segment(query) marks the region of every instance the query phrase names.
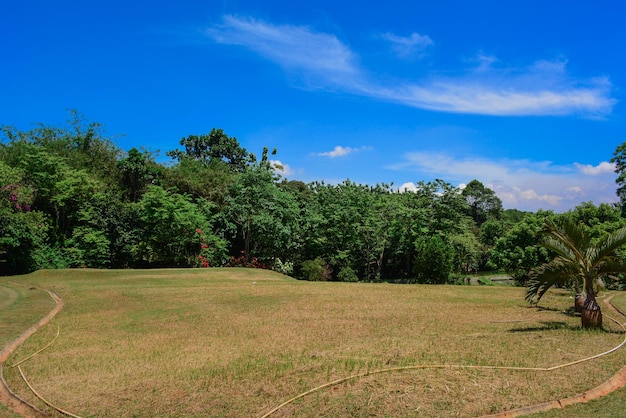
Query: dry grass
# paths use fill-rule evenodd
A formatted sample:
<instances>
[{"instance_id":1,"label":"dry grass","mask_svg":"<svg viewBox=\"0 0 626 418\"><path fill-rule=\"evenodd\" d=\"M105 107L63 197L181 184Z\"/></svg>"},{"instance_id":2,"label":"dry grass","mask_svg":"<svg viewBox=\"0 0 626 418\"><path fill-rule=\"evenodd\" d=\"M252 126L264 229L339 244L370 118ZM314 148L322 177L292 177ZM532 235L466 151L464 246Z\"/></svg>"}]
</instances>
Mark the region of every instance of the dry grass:
<instances>
[{"instance_id":1,"label":"dry grass","mask_svg":"<svg viewBox=\"0 0 626 418\"><path fill-rule=\"evenodd\" d=\"M48 343L60 327L60 338L47 350L21 366L37 390L54 403L78 415L110 417L140 416L259 417L285 400L330 381L365 372L413 365L489 365L531 367L548 367L577 360L610 349L624 340L617 327L607 321L603 333L579 330L580 319L563 312L574 304L568 293L556 291L542 301L543 310L526 306L521 287L437 286L298 282L268 271L232 269L199 270L101 271L46 271L11 279L28 285L34 283L58 292L67 305L53 322L28 340L7 364L18 361ZM600 359L552 372L444 368L399 371L369 375L315 392L280 409L272 416L475 416L569 396L600 384L626 363L626 348ZM36 403L14 369L5 369L5 378L16 392ZM33 300L34 305L51 305L43 300ZM0 290L5 287L6 279L0 279Z\"/></svg>"}]
</instances>

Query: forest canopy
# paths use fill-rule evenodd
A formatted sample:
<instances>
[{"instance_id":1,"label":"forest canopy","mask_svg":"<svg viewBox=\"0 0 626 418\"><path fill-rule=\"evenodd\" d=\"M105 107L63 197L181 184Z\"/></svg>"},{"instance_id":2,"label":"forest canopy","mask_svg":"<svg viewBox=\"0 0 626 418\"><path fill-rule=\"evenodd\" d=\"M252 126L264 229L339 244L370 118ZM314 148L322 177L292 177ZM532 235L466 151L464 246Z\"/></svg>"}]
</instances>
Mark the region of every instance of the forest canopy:
<instances>
[{"instance_id":1,"label":"forest canopy","mask_svg":"<svg viewBox=\"0 0 626 418\"><path fill-rule=\"evenodd\" d=\"M584 203L564 214L549 211L527 212L504 208L496 193L475 179L462 190L442 180L418 181L416 191L401 191L388 184L365 185L346 180L339 184L312 183L283 179L268 158L277 151L264 148L258 157L220 129L186 136L179 141L180 148L168 151L169 162L157 162L153 153L135 148L125 151L113 144L98 123L87 122L75 111L64 127L39 126L26 132L5 125L0 140L0 274L17 274L45 268L134 268L234 266L269 268L300 278L311 280L423 283L461 282L468 274L484 271L502 271L523 285L533 268L551 258L549 252L538 245L538 235L545 218L569 217L582 224L597 238L626 225L620 205ZM615 158L621 162L623 149L618 148Z\"/></svg>"}]
</instances>

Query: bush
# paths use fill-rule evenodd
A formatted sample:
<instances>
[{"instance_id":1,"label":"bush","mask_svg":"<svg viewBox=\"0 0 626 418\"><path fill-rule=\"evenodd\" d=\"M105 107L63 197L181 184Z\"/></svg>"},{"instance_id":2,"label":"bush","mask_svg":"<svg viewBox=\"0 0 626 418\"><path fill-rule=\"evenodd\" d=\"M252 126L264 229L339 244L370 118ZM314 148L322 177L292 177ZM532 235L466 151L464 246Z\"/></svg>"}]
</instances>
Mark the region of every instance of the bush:
<instances>
[{"instance_id":1,"label":"bush","mask_svg":"<svg viewBox=\"0 0 626 418\"><path fill-rule=\"evenodd\" d=\"M415 266L415 277L418 283L439 284L447 283L452 270L452 262L454 253L452 247L447 239L437 236L419 238L415 244L416 251Z\"/></svg>"},{"instance_id":2,"label":"bush","mask_svg":"<svg viewBox=\"0 0 626 418\"><path fill-rule=\"evenodd\" d=\"M306 280L313 281L324 281L329 279L331 274L331 269L325 261L320 258L316 258L315 260L307 260L302 263L301 268L302 278Z\"/></svg>"},{"instance_id":3,"label":"bush","mask_svg":"<svg viewBox=\"0 0 626 418\"><path fill-rule=\"evenodd\" d=\"M250 268L269 269L269 267L261 262L257 257L252 257L251 259L247 259L243 251L239 257L233 257L226 263L225 267L237 267Z\"/></svg>"},{"instance_id":4,"label":"bush","mask_svg":"<svg viewBox=\"0 0 626 418\"><path fill-rule=\"evenodd\" d=\"M343 267L339 272L337 278L339 281L348 282L357 282L360 280L359 279L355 272L352 268L348 267Z\"/></svg>"},{"instance_id":5,"label":"bush","mask_svg":"<svg viewBox=\"0 0 626 418\"><path fill-rule=\"evenodd\" d=\"M80 265L78 260L81 255L77 253L76 249L69 250L55 246L45 245L35 251L33 257L36 263L36 269L63 269L73 267L79 267Z\"/></svg>"},{"instance_id":6,"label":"bush","mask_svg":"<svg viewBox=\"0 0 626 418\"><path fill-rule=\"evenodd\" d=\"M294 270L294 266L293 262L283 262L281 259L277 258L274 263L274 271L290 276L293 275Z\"/></svg>"}]
</instances>

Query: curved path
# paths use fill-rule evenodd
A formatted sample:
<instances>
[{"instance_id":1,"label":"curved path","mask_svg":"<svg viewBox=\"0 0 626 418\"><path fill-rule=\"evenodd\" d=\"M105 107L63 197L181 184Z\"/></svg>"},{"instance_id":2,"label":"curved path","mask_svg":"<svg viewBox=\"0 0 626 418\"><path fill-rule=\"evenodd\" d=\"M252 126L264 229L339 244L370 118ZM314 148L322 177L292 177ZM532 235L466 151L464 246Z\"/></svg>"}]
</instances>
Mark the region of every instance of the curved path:
<instances>
[{"instance_id":1,"label":"curved path","mask_svg":"<svg viewBox=\"0 0 626 418\"><path fill-rule=\"evenodd\" d=\"M23 333L16 339L5 346L0 352L0 402L8 407L15 412L25 417L48 417L45 413L20 398L11 391L6 384L2 376L2 367L11 354L28 338L32 335L39 329L48 323L63 307L63 302L60 296L49 290L41 289L48 293L55 302L55 307L43 318Z\"/></svg>"},{"instance_id":2,"label":"curved path","mask_svg":"<svg viewBox=\"0 0 626 418\"><path fill-rule=\"evenodd\" d=\"M267 418L290 403L323 389L351 380L371 375L398 371L424 369L487 369L541 371L550 371L574 365L606 355L619 349L626 344L626 323L621 323L611 318L621 327L625 334L624 341L613 349L587 358L547 368L543 368L500 366L445 365L425 365L400 367L371 371L343 378L324 384L300 394L284 402L261 416L261 418ZM572 404L585 402L602 397L616 390L626 386L626 365L618 373L599 386L580 395L560 400L529 406L492 415L483 416L482 418L508 418L521 416L556 408L562 408ZM610 303L612 295L604 299L606 305L616 313L626 316Z\"/></svg>"},{"instance_id":3,"label":"curved path","mask_svg":"<svg viewBox=\"0 0 626 418\"><path fill-rule=\"evenodd\" d=\"M626 366L623 366L618 373L597 387L575 396L571 397L539 404L528 406L483 417L484 418L511 418L546 411L553 409L561 409L567 406L578 403L583 403L603 397L616 390L626 386ZM619 315L626 317L626 314L614 306L610 301L614 295L610 295L604 299L606 306ZM626 325L626 321L622 326Z\"/></svg>"}]
</instances>

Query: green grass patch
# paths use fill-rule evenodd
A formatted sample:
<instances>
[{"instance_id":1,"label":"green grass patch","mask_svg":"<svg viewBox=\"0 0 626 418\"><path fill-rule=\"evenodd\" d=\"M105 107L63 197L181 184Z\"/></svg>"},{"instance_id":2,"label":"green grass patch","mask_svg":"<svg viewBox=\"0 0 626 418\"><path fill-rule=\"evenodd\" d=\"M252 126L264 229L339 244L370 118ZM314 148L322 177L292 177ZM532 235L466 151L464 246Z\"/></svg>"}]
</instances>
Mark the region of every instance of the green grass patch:
<instances>
[{"instance_id":1,"label":"green grass patch","mask_svg":"<svg viewBox=\"0 0 626 418\"><path fill-rule=\"evenodd\" d=\"M623 292L614 292L614 295L612 299L611 298L611 303L623 313L626 314L626 291L621 291Z\"/></svg>"},{"instance_id":2,"label":"green grass patch","mask_svg":"<svg viewBox=\"0 0 626 418\"><path fill-rule=\"evenodd\" d=\"M22 280L19 283L3 278L0 281L0 347L4 347L8 343L16 338L29 328L35 324L51 310L54 306L54 302L46 292L33 286L33 284Z\"/></svg>"},{"instance_id":3,"label":"green grass patch","mask_svg":"<svg viewBox=\"0 0 626 418\"><path fill-rule=\"evenodd\" d=\"M616 418L626 416L625 410L626 402L626 388L622 388L602 398L585 403L575 404L563 409L556 409L533 415L533 418L562 418L583 417L606 418Z\"/></svg>"},{"instance_id":4,"label":"green grass patch","mask_svg":"<svg viewBox=\"0 0 626 418\"><path fill-rule=\"evenodd\" d=\"M569 314L574 299L566 291L552 291L543 298L539 310L524 303L524 288L497 286L445 286L300 282L270 271L241 269L197 269L193 270L88 270L42 271L29 275L0 279L0 289L13 288L20 296L1 310L2 323L15 321L14 330L4 330L0 335L7 342L20 326L27 328L52 308L52 302L45 292L29 289L34 286L55 290L67 304L52 322L29 339L8 361L9 365L31 354L55 338L58 326L61 335L50 348L24 363L23 370L36 389L54 403L80 416L259 416L289 398L333 380L357 374L407 366L449 365L454 367L417 369L373 374L321 390L288 405L274 416L476 416L574 395L602 383L626 363L625 350L573 367L547 372L460 368L455 366L490 366L549 367L588 357L618 345L624 339L617 326L605 321L605 331L580 330L580 318ZM23 397L40 405L21 381L15 369L7 368L4 373L10 387Z\"/></svg>"}]
</instances>

